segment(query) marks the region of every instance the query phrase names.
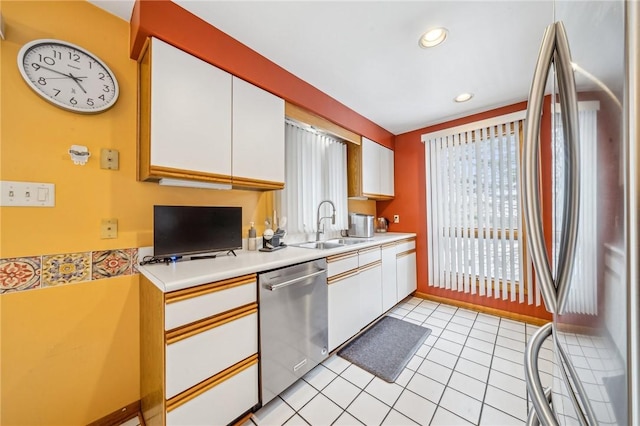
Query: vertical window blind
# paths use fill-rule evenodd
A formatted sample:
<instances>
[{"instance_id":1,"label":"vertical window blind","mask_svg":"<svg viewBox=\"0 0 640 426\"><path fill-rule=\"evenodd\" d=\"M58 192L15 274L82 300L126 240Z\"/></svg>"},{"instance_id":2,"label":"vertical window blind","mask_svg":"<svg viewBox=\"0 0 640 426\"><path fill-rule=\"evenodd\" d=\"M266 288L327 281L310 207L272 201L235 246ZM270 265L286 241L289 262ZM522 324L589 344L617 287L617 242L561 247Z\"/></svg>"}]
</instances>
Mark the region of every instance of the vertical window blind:
<instances>
[{"instance_id":1,"label":"vertical window blind","mask_svg":"<svg viewBox=\"0 0 640 426\"><path fill-rule=\"evenodd\" d=\"M276 194L276 203L280 205L281 216L287 216L287 231L289 235L302 234L309 234L317 231L316 226L317 219L316 215L317 207L322 200L330 199L336 206L336 222L333 226L329 220L324 220L322 224L325 231L336 231L347 228L347 149L344 143L326 134L317 131L310 126L287 119L285 126L285 189ZM320 216L331 216L331 209L328 204L323 204Z\"/></svg>"},{"instance_id":2,"label":"vertical window blind","mask_svg":"<svg viewBox=\"0 0 640 426\"><path fill-rule=\"evenodd\" d=\"M579 102L579 144L580 180L579 223L576 249L570 287L567 299L566 311L570 313L597 315L598 250L597 245L598 226L597 228L598 198L597 117L599 102L592 101L588 102ZM554 267L557 268L558 256L557 250L559 246L562 232L563 205L565 181L565 146L559 105L555 105L555 126L553 158L554 167L553 184L554 189L553 208L554 236L553 247Z\"/></svg>"},{"instance_id":3,"label":"vertical window blind","mask_svg":"<svg viewBox=\"0 0 640 426\"><path fill-rule=\"evenodd\" d=\"M526 244L524 240L520 187L520 157L522 137L522 112L508 116L508 121L481 122L449 131L423 135L422 139L425 143L426 169L429 281L430 286L489 297L516 300L533 304L535 293L532 288L531 268L527 266ZM541 302L538 294L536 305Z\"/></svg>"}]
</instances>

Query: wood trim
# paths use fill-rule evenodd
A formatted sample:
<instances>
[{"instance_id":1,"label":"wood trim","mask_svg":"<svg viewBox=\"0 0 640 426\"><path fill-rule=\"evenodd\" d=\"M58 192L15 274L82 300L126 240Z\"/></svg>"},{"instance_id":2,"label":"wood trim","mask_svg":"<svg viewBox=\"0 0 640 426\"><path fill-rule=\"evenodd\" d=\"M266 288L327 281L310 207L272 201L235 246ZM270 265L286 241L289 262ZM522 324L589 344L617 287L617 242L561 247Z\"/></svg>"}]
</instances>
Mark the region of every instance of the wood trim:
<instances>
[{"instance_id":1,"label":"wood trim","mask_svg":"<svg viewBox=\"0 0 640 426\"><path fill-rule=\"evenodd\" d=\"M438 296L431 295L426 293L416 292L413 296L420 298L440 303L444 303L461 308L483 313L499 316L503 318L524 322L534 325L539 326L543 325L549 322L548 320L538 318L526 315L514 313L498 309L483 306Z\"/></svg>"},{"instance_id":2,"label":"wood trim","mask_svg":"<svg viewBox=\"0 0 640 426\"><path fill-rule=\"evenodd\" d=\"M358 250L358 254L364 254L375 251L380 250L380 245L376 245L376 246L369 247Z\"/></svg>"},{"instance_id":3,"label":"wood trim","mask_svg":"<svg viewBox=\"0 0 640 426\"><path fill-rule=\"evenodd\" d=\"M219 281L212 283L175 291L165 294L165 303L169 304L209 294L215 292L232 288L237 286L241 286L250 283L257 282L257 274L251 274L226 280Z\"/></svg>"},{"instance_id":4,"label":"wood trim","mask_svg":"<svg viewBox=\"0 0 640 426\"><path fill-rule=\"evenodd\" d=\"M172 168L161 166L150 165L149 168L150 172L150 176L148 180L157 180L163 177L187 180L191 180L214 183L231 184L233 178L229 175L225 175L189 170Z\"/></svg>"},{"instance_id":5,"label":"wood trim","mask_svg":"<svg viewBox=\"0 0 640 426\"><path fill-rule=\"evenodd\" d=\"M395 244L400 244L414 242L416 241L416 238L414 237L410 237L408 238L402 239L395 242Z\"/></svg>"},{"instance_id":6,"label":"wood trim","mask_svg":"<svg viewBox=\"0 0 640 426\"><path fill-rule=\"evenodd\" d=\"M396 254L396 259L399 258L407 256L411 254L416 253L416 249L411 249L411 250Z\"/></svg>"},{"instance_id":7,"label":"wood trim","mask_svg":"<svg viewBox=\"0 0 640 426\"><path fill-rule=\"evenodd\" d=\"M373 199L381 201L394 199L394 195L375 194L369 193L364 193L363 191L362 195L370 199Z\"/></svg>"},{"instance_id":8,"label":"wood trim","mask_svg":"<svg viewBox=\"0 0 640 426\"><path fill-rule=\"evenodd\" d=\"M338 261L358 256L358 251L356 250L352 251L334 255L330 256L326 258L327 263L337 262Z\"/></svg>"},{"instance_id":9,"label":"wood trim","mask_svg":"<svg viewBox=\"0 0 640 426\"><path fill-rule=\"evenodd\" d=\"M250 418L252 417L253 413L254 412L250 411L249 412L245 414L236 420L232 423L232 426L239 426L247 424L247 425L251 425L254 423L250 422Z\"/></svg>"},{"instance_id":10,"label":"wood trim","mask_svg":"<svg viewBox=\"0 0 640 426\"><path fill-rule=\"evenodd\" d=\"M167 400L167 413L188 402L223 382L229 379L250 367L258 363L258 354L254 354L248 358L230 367L202 382Z\"/></svg>"},{"instance_id":11,"label":"wood trim","mask_svg":"<svg viewBox=\"0 0 640 426\"><path fill-rule=\"evenodd\" d=\"M285 116L290 118L319 128L324 131L337 137L357 145L361 145L361 136L334 123L290 102L285 102Z\"/></svg>"},{"instance_id":12,"label":"wood trim","mask_svg":"<svg viewBox=\"0 0 640 426\"><path fill-rule=\"evenodd\" d=\"M381 249L385 249L395 247L397 244L397 242L388 242L390 243L385 243L381 245Z\"/></svg>"},{"instance_id":13,"label":"wood trim","mask_svg":"<svg viewBox=\"0 0 640 426\"><path fill-rule=\"evenodd\" d=\"M257 313L257 303L252 303L236 309L220 314L189 324L176 328L166 332L166 344L169 345L206 331L255 313Z\"/></svg>"},{"instance_id":14,"label":"wood trim","mask_svg":"<svg viewBox=\"0 0 640 426\"><path fill-rule=\"evenodd\" d=\"M347 144L347 175L348 197L363 197L362 190L363 185L362 182L362 148L360 144Z\"/></svg>"},{"instance_id":15,"label":"wood trim","mask_svg":"<svg viewBox=\"0 0 640 426\"><path fill-rule=\"evenodd\" d=\"M151 122L150 118L151 112L151 64L150 60L151 54L150 38L147 38L144 45L141 56L138 61L138 65L137 69L138 73L137 113L137 133L138 139L137 160L137 174L138 180L143 181L147 180L151 177L150 164L150 128Z\"/></svg>"},{"instance_id":16,"label":"wood trim","mask_svg":"<svg viewBox=\"0 0 640 426\"><path fill-rule=\"evenodd\" d=\"M257 179L234 176L232 176L231 181L234 188L251 189L266 189L277 190L284 189L285 185L284 182L278 182L262 180Z\"/></svg>"},{"instance_id":17,"label":"wood trim","mask_svg":"<svg viewBox=\"0 0 640 426\"><path fill-rule=\"evenodd\" d=\"M165 374L166 369L165 360L165 337L164 326L165 322L164 295L159 289L141 274L139 280L140 288L140 385L141 409L146 424L150 426L165 425Z\"/></svg>"},{"instance_id":18,"label":"wood trim","mask_svg":"<svg viewBox=\"0 0 640 426\"><path fill-rule=\"evenodd\" d=\"M345 279L359 274L360 270L359 268L356 268L333 276L327 279L327 284L330 285Z\"/></svg>"},{"instance_id":19,"label":"wood trim","mask_svg":"<svg viewBox=\"0 0 640 426\"><path fill-rule=\"evenodd\" d=\"M119 425L137 416L142 417L140 416L141 410L141 404L140 399L111 413L95 421L88 424L87 426L106 426ZM141 418L139 419L144 422Z\"/></svg>"},{"instance_id":20,"label":"wood trim","mask_svg":"<svg viewBox=\"0 0 640 426\"><path fill-rule=\"evenodd\" d=\"M367 270L372 269L376 267L381 266L382 262L381 260L377 260L377 261L370 263L364 266L359 268L359 272L363 272Z\"/></svg>"}]
</instances>

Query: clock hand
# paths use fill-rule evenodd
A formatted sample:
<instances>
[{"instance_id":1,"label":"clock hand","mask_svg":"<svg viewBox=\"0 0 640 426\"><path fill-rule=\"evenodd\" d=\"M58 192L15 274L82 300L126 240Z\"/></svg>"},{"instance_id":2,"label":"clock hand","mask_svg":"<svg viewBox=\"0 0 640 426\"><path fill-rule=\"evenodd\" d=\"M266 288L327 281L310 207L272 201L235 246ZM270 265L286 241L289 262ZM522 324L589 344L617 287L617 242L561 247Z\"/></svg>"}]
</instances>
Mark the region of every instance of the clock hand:
<instances>
[{"instance_id":1,"label":"clock hand","mask_svg":"<svg viewBox=\"0 0 640 426\"><path fill-rule=\"evenodd\" d=\"M80 81L80 77L76 77L72 75L74 74L69 73L69 75L77 84L85 94L87 93L83 86L81 85Z\"/></svg>"},{"instance_id":2,"label":"clock hand","mask_svg":"<svg viewBox=\"0 0 640 426\"><path fill-rule=\"evenodd\" d=\"M45 66L39 65L39 68L43 68L47 70L51 71L69 78L73 78L70 74L66 74L60 71Z\"/></svg>"}]
</instances>

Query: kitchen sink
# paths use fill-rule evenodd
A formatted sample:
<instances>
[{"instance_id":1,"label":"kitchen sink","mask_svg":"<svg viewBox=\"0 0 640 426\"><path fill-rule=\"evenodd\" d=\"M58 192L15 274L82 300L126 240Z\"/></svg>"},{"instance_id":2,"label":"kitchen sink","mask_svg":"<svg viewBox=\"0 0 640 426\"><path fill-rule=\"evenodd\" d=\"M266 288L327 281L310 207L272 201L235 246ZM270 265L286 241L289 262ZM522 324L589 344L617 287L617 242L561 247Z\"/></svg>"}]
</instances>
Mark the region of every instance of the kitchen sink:
<instances>
[{"instance_id":1,"label":"kitchen sink","mask_svg":"<svg viewBox=\"0 0 640 426\"><path fill-rule=\"evenodd\" d=\"M335 239L327 240L328 243L334 243L342 245L346 245L359 244L366 242L366 240L358 239L351 239L342 238L338 239Z\"/></svg>"},{"instance_id":2,"label":"kitchen sink","mask_svg":"<svg viewBox=\"0 0 640 426\"><path fill-rule=\"evenodd\" d=\"M360 244L366 242L365 240L357 239L340 238L338 239L334 239L323 241L314 241L297 244L293 244L293 246L297 247L315 249L329 249L341 247L354 244Z\"/></svg>"},{"instance_id":3,"label":"kitchen sink","mask_svg":"<svg viewBox=\"0 0 640 426\"><path fill-rule=\"evenodd\" d=\"M315 249L329 249L343 247L345 244L335 242L323 241L318 242L312 241L314 242L308 242L300 244L294 244L293 246L297 247Z\"/></svg>"}]
</instances>

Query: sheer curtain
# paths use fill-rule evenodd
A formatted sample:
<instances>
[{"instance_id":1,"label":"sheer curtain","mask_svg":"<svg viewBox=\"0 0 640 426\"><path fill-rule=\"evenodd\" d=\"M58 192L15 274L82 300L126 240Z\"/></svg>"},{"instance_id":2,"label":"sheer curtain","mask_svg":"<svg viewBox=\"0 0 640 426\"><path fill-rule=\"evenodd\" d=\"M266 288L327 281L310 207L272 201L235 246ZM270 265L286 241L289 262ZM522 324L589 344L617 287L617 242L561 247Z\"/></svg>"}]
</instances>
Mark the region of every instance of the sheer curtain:
<instances>
[{"instance_id":1,"label":"sheer curtain","mask_svg":"<svg viewBox=\"0 0 640 426\"><path fill-rule=\"evenodd\" d=\"M525 284L531 285L531 268L523 268L523 259L527 259L523 241L523 221L521 211L520 180L521 112L511 115L431 134L422 135L426 158L429 285L460 292L524 302L526 293L528 304L534 304L534 291L529 286L525 291Z\"/></svg>"},{"instance_id":2,"label":"sheer curtain","mask_svg":"<svg viewBox=\"0 0 640 426\"><path fill-rule=\"evenodd\" d=\"M336 222L333 226L328 218L322 221L325 232L336 231L347 228L347 149L344 143L326 134L319 132L310 126L287 119L285 126L285 188L277 194L276 201L280 206L281 216L287 216L286 229L291 239L302 239L307 238L304 234L311 234L317 231L316 227L317 219L316 214L319 203L324 200L331 200L336 208ZM321 208L320 217L331 216L331 206L326 202Z\"/></svg>"},{"instance_id":3,"label":"sheer curtain","mask_svg":"<svg viewBox=\"0 0 640 426\"><path fill-rule=\"evenodd\" d=\"M569 293L566 306L567 312L597 315L597 283L598 279L597 260L597 214L598 210L597 191L598 184L597 149L597 114L599 107L599 101L579 102L579 144L580 182L579 223L576 249ZM557 267L558 249L562 232L562 224L564 189L565 153L560 113L555 113L554 158L554 206L553 210L554 232L553 252L554 256L554 266ZM555 105L556 111L559 111L559 105Z\"/></svg>"}]
</instances>

